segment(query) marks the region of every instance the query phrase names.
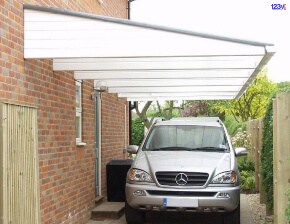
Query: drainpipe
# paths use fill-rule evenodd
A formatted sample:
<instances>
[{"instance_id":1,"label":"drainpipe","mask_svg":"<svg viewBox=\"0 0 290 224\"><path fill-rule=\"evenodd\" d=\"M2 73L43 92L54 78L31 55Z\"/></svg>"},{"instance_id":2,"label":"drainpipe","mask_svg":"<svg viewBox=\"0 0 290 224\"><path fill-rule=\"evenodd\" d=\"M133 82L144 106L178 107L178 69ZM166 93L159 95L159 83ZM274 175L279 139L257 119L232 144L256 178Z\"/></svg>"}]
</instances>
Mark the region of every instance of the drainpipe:
<instances>
[{"instance_id":1,"label":"drainpipe","mask_svg":"<svg viewBox=\"0 0 290 224\"><path fill-rule=\"evenodd\" d=\"M127 7L128 11L128 20L132 19L130 17L130 3L134 1L135 0L128 0L128 9Z\"/></svg>"},{"instance_id":2,"label":"drainpipe","mask_svg":"<svg viewBox=\"0 0 290 224\"><path fill-rule=\"evenodd\" d=\"M129 102L129 144L132 145L132 109L133 111L136 107L136 102L134 102L133 107L130 100ZM135 1L133 0L128 0L128 20L132 19L131 18L130 12L131 8L130 6L131 2Z\"/></svg>"}]
</instances>

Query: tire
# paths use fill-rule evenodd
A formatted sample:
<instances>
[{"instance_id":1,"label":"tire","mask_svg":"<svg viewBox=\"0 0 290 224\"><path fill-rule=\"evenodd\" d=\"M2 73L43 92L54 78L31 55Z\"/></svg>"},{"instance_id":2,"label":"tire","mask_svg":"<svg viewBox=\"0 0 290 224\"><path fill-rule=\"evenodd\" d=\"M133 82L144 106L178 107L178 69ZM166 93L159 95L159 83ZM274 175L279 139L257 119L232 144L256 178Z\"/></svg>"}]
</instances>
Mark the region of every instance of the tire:
<instances>
[{"instance_id":1,"label":"tire","mask_svg":"<svg viewBox=\"0 0 290 224\"><path fill-rule=\"evenodd\" d=\"M145 221L146 212L135 209L129 206L129 205L126 201L125 203L125 213L127 224L143 224Z\"/></svg>"},{"instance_id":2,"label":"tire","mask_svg":"<svg viewBox=\"0 0 290 224\"><path fill-rule=\"evenodd\" d=\"M237 208L233 211L229 213L225 213L223 216L223 224L240 224L240 201L239 204Z\"/></svg>"}]
</instances>

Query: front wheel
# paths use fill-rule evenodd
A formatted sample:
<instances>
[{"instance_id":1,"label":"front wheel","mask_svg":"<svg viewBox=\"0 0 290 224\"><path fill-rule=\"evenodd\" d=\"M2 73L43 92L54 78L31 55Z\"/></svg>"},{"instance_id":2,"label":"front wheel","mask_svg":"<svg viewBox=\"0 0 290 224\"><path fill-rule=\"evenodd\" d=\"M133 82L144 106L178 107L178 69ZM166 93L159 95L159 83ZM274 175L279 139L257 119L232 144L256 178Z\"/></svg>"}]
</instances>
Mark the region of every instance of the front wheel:
<instances>
[{"instance_id":1,"label":"front wheel","mask_svg":"<svg viewBox=\"0 0 290 224\"><path fill-rule=\"evenodd\" d=\"M145 220L146 213L143 211L138 210L131 207L130 206L126 201L125 203L125 213L127 224L142 224L146 221Z\"/></svg>"},{"instance_id":2,"label":"front wheel","mask_svg":"<svg viewBox=\"0 0 290 224\"><path fill-rule=\"evenodd\" d=\"M233 211L228 213L225 213L223 216L223 224L240 224L240 201L239 204L237 208Z\"/></svg>"}]
</instances>

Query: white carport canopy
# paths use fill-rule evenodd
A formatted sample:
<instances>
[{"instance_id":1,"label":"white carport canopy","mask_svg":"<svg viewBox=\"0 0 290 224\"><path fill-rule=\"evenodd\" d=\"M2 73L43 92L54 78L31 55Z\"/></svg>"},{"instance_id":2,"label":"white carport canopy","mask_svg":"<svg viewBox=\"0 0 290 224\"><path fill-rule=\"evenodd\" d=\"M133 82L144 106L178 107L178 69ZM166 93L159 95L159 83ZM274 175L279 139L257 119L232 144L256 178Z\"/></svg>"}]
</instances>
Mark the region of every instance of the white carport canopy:
<instances>
[{"instance_id":1,"label":"white carport canopy","mask_svg":"<svg viewBox=\"0 0 290 224\"><path fill-rule=\"evenodd\" d=\"M97 83L104 80L110 93L117 93L119 97L126 97L128 101L151 100L181 100L232 99L239 98L274 54L274 48L272 44L230 38L152 25L125 20L59 9L28 5L24 5L24 57L36 59L53 58L53 70L58 71L75 71L75 79L93 79Z\"/></svg>"}]
</instances>

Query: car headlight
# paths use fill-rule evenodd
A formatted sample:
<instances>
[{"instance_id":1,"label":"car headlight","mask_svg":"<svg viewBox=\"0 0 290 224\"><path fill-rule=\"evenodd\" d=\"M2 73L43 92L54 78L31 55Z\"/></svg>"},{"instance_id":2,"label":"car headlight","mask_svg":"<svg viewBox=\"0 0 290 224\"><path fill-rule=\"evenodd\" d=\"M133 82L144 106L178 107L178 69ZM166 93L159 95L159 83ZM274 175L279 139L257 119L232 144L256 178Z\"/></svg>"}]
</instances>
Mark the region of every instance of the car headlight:
<instances>
[{"instance_id":1,"label":"car headlight","mask_svg":"<svg viewBox=\"0 0 290 224\"><path fill-rule=\"evenodd\" d=\"M236 174L234 171L231 171L227 172L221 173L215 176L211 183L214 184L231 184L236 183L237 179Z\"/></svg>"},{"instance_id":2,"label":"car headlight","mask_svg":"<svg viewBox=\"0 0 290 224\"><path fill-rule=\"evenodd\" d=\"M146 172L142 170L136 169L131 169L129 173L129 178L131 181L142 182L153 182L153 181L150 175Z\"/></svg>"}]
</instances>

